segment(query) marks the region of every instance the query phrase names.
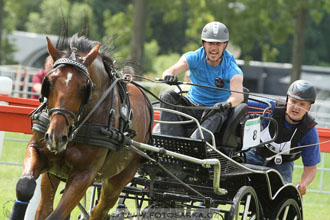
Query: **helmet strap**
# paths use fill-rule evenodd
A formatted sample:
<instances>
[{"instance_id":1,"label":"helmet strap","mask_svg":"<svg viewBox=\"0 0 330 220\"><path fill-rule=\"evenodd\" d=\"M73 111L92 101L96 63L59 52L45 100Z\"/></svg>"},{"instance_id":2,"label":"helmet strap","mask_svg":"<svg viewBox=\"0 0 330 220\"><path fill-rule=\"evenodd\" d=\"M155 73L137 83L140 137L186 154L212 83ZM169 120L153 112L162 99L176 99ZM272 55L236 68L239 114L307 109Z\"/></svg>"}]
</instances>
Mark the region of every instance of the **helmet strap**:
<instances>
[{"instance_id":1,"label":"helmet strap","mask_svg":"<svg viewBox=\"0 0 330 220\"><path fill-rule=\"evenodd\" d=\"M292 122L297 123L301 122L302 121L304 117L302 119L298 120L292 119L287 113L286 111L285 113L286 115Z\"/></svg>"}]
</instances>

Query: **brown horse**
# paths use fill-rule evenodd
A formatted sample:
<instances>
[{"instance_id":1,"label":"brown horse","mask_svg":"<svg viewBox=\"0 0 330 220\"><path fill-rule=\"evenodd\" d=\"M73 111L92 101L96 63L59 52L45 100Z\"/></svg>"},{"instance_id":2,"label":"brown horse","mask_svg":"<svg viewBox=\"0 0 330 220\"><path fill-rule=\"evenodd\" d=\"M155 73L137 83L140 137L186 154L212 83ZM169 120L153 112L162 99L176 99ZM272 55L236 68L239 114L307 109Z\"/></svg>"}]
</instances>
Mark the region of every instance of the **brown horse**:
<instances>
[{"instance_id":1,"label":"brown horse","mask_svg":"<svg viewBox=\"0 0 330 220\"><path fill-rule=\"evenodd\" d=\"M101 220L106 219L109 209L114 206L123 188L131 181L140 165L140 156L127 148L121 142L122 133L130 134L136 141L146 143L151 139L152 110L150 104L144 93L133 84L121 82L114 70L112 60L103 53L99 52L100 44L89 40L86 38L75 35L71 38L69 51L65 52L58 50L47 37L48 51L54 61L54 69L47 74L42 86L42 95L47 97L47 107L43 112L48 112L49 124L45 133L35 131L27 147L23 168L23 173L17 184L16 191L17 201L16 199L10 219L23 219L26 207L33 194L36 179L43 173L50 173L42 175L41 188L41 200L36 215L36 219L60 220L66 218L84 196L89 186L95 181L103 182L99 203L91 210L90 220ZM114 137L108 147L99 147L90 142L87 130L95 133L97 130L102 131L110 137ZM61 179L67 181L64 192L57 207L53 210L54 195ZM79 142L79 133L83 129L86 133L81 134ZM90 129L86 129L86 124L90 125Z\"/></svg>"}]
</instances>

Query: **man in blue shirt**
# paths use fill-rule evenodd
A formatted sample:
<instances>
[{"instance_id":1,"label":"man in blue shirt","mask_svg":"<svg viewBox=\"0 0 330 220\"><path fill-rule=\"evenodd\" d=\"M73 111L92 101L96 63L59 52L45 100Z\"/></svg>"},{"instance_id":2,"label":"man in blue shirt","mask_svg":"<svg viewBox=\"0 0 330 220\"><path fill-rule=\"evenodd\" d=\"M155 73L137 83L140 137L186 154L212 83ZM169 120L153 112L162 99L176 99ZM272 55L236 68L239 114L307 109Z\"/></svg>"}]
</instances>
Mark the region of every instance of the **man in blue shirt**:
<instances>
[{"instance_id":1,"label":"man in blue shirt","mask_svg":"<svg viewBox=\"0 0 330 220\"><path fill-rule=\"evenodd\" d=\"M177 105L190 106L214 106L218 108L208 111L177 108L161 103L161 107L178 110L194 117L201 121L201 126L209 130L214 133L218 131L227 117L229 109L238 105L243 101L243 74L241 70L238 66L232 54L226 49L229 39L229 33L227 28L224 24L214 21L204 26L201 36L202 45L199 49L183 54L179 61L168 69L164 71L163 76L164 80L170 84L175 84L178 80L177 76L189 69L191 82L197 84L221 88L226 90L218 90L209 88L194 86L191 87L186 97L180 96L173 91L167 91L161 95L161 99L166 102ZM194 131L195 127L188 124L175 125L171 124L161 124L160 128L162 134L200 138L200 134ZM170 121L177 121L188 120L180 116L166 112L161 112L161 120ZM204 132L203 134L206 141L210 141L210 135Z\"/></svg>"},{"instance_id":2,"label":"man in blue shirt","mask_svg":"<svg viewBox=\"0 0 330 220\"><path fill-rule=\"evenodd\" d=\"M263 147L248 151L246 155L247 163L259 165L265 165L275 169L281 174L285 182L292 182L292 174L295 160L302 156L302 160L304 165L304 170L302 174L301 179L297 184L301 195L305 194L308 186L314 179L317 169L317 165L320 161L320 152L318 132L315 126L317 124L312 116L308 112L315 101L316 97L316 92L314 87L309 82L302 80L297 80L291 84L287 92L287 102L277 100L276 102L268 100L272 106L272 117L277 121L278 127L278 136L274 142ZM275 126L267 122L263 126L264 128L261 133L261 140L264 142L271 139L275 133ZM260 102L249 101L247 105L259 108L266 108ZM265 158L272 158L270 161Z\"/></svg>"}]
</instances>

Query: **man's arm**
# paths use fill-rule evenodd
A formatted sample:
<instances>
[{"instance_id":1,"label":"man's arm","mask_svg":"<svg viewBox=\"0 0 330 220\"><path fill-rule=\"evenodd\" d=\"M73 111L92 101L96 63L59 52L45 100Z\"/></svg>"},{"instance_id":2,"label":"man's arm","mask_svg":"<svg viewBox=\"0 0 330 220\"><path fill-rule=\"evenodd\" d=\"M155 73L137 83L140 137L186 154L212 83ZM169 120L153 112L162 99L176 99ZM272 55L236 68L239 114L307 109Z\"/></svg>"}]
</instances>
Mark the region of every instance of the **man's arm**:
<instances>
[{"instance_id":1,"label":"man's arm","mask_svg":"<svg viewBox=\"0 0 330 220\"><path fill-rule=\"evenodd\" d=\"M32 87L34 91L34 92L39 93L41 92L42 82L45 75L42 70L40 71L33 76L32 81L33 85Z\"/></svg>"},{"instance_id":2,"label":"man's arm","mask_svg":"<svg viewBox=\"0 0 330 220\"><path fill-rule=\"evenodd\" d=\"M313 165L315 166L304 166L304 170L301 177L301 181L299 182L297 182L298 188L299 191L301 195L307 194L306 193L306 191L308 186L313 180L316 174L317 169L317 165Z\"/></svg>"},{"instance_id":3,"label":"man's arm","mask_svg":"<svg viewBox=\"0 0 330 220\"><path fill-rule=\"evenodd\" d=\"M187 61L185 57L183 56L182 56L177 63L172 66L163 72L162 77L163 75L163 79L166 75L172 75L177 76L182 73L189 69L189 66Z\"/></svg>"},{"instance_id":4,"label":"man's arm","mask_svg":"<svg viewBox=\"0 0 330 220\"><path fill-rule=\"evenodd\" d=\"M41 91L42 84L41 83L37 83L33 85L33 88L36 93L40 93Z\"/></svg>"},{"instance_id":5,"label":"man's arm","mask_svg":"<svg viewBox=\"0 0 330 220\"><path fill-rule=\"evenodd\" d=\"M230 89L232 90L231 95L227 100L227 102L230 102L232 107L234 107L240 104L244 99L244 95L241 93L233 92L236 91L243 92L243 75L241 74L237 74L233 76L230 82Z\"/></svg>"}]
</instances>

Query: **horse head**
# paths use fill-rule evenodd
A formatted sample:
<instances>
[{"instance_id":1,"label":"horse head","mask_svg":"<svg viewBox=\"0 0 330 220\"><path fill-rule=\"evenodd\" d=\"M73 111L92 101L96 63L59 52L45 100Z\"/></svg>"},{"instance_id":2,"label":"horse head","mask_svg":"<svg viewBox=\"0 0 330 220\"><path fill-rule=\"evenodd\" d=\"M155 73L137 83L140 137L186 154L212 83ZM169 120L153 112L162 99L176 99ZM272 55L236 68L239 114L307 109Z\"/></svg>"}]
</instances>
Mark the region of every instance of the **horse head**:
<instances>
[{"instance_id":1,"label":"horse head","mask_svg":"<svg viewBox=\"0 0 330 220\"><path fill-rule=\"evenodd\" d=\"M67 145L71 138L71 135L80 119L83 111L90 97L94 84L89 73L88 69L96 58L98 56L100 44L96 44L90 51L85 53L83 52L78 53L76 48L71 49L71 54L68 58L60 52L52 43L47 37L48 51L54 61L53 69L47 74L43 81L41 95L47 98L48 106L48 111L50 122L47 132L45 134L45 140L49 151L56 153L62 152L66 149Z\"/></svg>"}]
</instances>

